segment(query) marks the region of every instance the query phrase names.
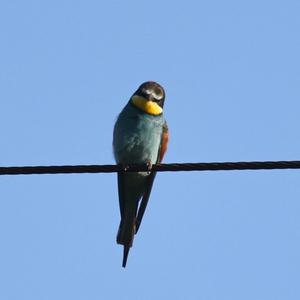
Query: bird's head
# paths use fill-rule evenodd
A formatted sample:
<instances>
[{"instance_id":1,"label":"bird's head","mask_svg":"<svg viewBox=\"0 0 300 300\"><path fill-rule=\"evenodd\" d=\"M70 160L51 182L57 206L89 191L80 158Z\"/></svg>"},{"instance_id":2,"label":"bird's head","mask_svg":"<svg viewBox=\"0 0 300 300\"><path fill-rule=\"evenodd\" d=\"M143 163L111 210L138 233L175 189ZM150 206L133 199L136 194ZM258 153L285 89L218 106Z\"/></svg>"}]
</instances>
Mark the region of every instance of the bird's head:
<instances>
[{"instance_id":1,"label":"bird's head","mask_svg":"<svg viewBox=\"0 0 300 300\"><path fill-rule=\"evenodd\" d=\"M140 85L136 92L133 95L130 100L133 105L139 108L148 114L157 115L161 114L163 112L163 108L165 97L165 93L163 88L157 83L153 81L147 81Z\"/></svg>"}]
</instances>

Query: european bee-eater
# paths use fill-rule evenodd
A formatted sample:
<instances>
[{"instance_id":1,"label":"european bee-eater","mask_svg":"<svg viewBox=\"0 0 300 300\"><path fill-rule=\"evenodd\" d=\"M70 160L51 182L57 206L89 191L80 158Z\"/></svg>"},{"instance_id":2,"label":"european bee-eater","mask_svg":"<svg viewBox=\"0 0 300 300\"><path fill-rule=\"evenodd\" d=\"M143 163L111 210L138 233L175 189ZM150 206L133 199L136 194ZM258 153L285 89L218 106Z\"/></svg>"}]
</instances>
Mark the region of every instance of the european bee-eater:
<instances>
[{"instance_id":1,"label":"european bee-eater","mask_svg":"<svg viewBox=\"0 0 300 300\"><path fill-rule=\"evenodd\" d=\"M113 140L113 149L116 162L124 166L131 164L148 164L150 172L118 172L118 190L121 219L117 235L117 243L124 246L123 261L122 266L125 268L130 247L132 247L134 236L137 232L141 223L149 198L156 173L151 171L151 165L161 162L166 151L168 140L168 129L167 124L163 116L163 109L165 97L165 91L157 82L149 81L142 84L132 96L118 117L114 127Z\"/></svg>"}]
</instances>

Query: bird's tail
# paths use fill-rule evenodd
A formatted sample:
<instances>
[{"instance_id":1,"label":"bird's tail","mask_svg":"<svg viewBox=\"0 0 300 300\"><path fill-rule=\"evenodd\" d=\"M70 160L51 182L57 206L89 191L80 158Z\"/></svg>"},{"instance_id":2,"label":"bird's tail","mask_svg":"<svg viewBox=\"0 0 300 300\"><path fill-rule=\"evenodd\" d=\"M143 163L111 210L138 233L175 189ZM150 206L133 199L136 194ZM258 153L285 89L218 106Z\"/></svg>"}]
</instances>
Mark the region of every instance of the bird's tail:
<instances>
[{"instance_id":1,"label":"bird's tail","mask_svg":"<svg viewBox=\"0 0 300 300\"><path fill-rule=\"evenodd\" d=\"M117 243L123 245L124 247L123 257L123 261L122 265L125 269L129 251L132 246L136 229L136 224L135 226L136 221L135 214L132 216L128 215L122 218L120 224L117 236Z\"/></svg>"},{"instance_id":2,"label":"bird's tail","mask_svg":"<svg viewBox=\"0 0 300 300\"><path fill-rule=\"evenodd\" d=\"M126 266L127 260L130 248L131 247L127 246L124 245L123 253L123 257L122 266L124 269Z\"/></svg>"}]
</instances>

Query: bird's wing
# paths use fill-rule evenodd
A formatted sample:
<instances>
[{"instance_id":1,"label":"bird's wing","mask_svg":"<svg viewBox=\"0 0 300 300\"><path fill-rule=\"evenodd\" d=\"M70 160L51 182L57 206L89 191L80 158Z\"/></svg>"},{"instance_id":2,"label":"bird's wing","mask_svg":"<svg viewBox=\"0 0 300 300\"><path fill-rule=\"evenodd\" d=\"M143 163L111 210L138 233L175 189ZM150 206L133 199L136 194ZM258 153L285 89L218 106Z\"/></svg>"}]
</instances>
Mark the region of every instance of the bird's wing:
<instances>
[{"instance_id":1,"label":"bird's wing","mask_svg":"<svg viewBox=\"0 0 300 300\"><path fill-rule=\"evenodd\" d=\"M124 183L125 179L124 172L118 172L118 186L119 204L121 218L123 216L124 206Z\"/></svg>"},{"instance_id":2,"label":"bird's wing","mask_svg":"<svg viewBox=\"0 0 300 300\"><path fill-rule=\"evenodd\" d=\"M163 130L161 142L158 158L158 162L159 164L162 160L166 152L169 139L169 135L168 126L165 120L163 127Z\"/></svg>"},{"instance_id":3,"label":"bird's wing","mask_svg":"<svg viewBox=\"0 0 300 300\"><path fill-rule=\"evenodd\" d=\"M153 184L156 174L156 172L151 172L151 174L147 177L147 181L145 191L139 207L137 216L136 221L136 233L137 233L141 223L147 204L149 199ZM168 126L167 125L166 120L163 126L163 129L160 146L158 154L157 164L161 162L166 151L169 138Z\"/></svg>"}]
</instances>

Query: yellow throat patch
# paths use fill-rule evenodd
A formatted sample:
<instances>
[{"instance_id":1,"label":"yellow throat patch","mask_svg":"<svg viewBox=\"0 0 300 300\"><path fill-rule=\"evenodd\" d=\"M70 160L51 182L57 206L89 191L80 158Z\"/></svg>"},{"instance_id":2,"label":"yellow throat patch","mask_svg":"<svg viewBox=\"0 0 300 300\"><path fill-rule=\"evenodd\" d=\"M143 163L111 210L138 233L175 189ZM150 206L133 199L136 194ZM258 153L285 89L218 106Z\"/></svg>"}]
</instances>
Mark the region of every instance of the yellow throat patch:
<instances>
[{"instance_id":1,"label":"yellow throat patch","mask_svg":"<svg viewBox=\"0 0 300 300\"><path fill-rule=\"evenodd\" d=\"M157 115L161 114L163 110L157 103L152 101L148 101L144 98L136 95L131 98L131 103L143 111L149 114L153 115Z\"/></svg>"}]
</instances>

